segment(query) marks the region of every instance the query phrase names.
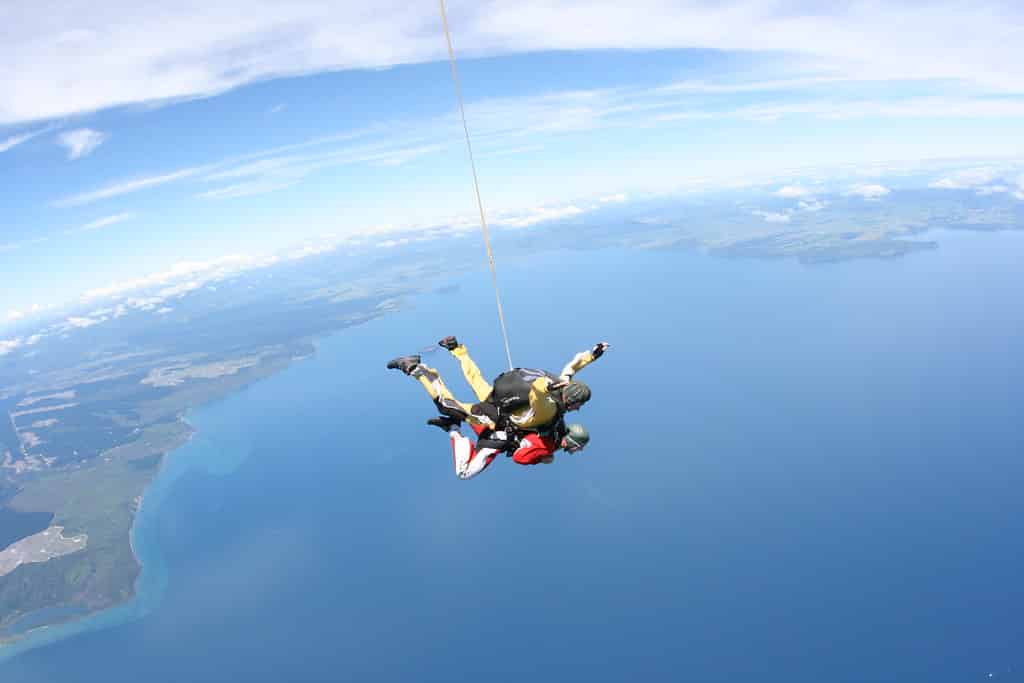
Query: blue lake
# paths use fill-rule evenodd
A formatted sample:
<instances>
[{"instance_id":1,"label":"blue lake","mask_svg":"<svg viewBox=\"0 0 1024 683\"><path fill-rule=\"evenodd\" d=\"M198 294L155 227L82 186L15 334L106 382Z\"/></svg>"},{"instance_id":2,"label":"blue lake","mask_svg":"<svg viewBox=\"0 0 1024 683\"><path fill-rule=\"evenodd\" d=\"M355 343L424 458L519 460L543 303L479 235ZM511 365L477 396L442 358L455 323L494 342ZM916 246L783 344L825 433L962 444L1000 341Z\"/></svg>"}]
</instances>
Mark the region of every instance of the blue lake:
<instances>
[{"instance_id":1,"label":"blue lake","mask_svg":"<svg viewBox=\"0 0 1024 683\"><path fill-rule=\"evenodd\" d=\"M317 356L189 417L198 436L169 458L145 500L133 540L145 564L138 602L93 620L90 629L0 664L3 683L44 682L585 680L802 681L923 681L1020 680L1023 648L1024 437L1020 430L1024 390L1023 234L940 234L941 249L902 259L807 267L788 262L714 259L692 252L591 251L545 254L527 268L499 264L515 362L556 370L577 351L606 338L614 348L581 374L595 396L579 415L594 435L590 449L547 466L521 467L504 458L468 483L454 478L446 436L424 424L433 409L417 383L383 366L390 357L427 347L446 334L459 334L484 369L503 370L503 352L486 271L468 273L454 292L422 296L400 313L325 339ZM453 360L440 351L430 357L458 394L469 395Z\"/></svg>"}]
</instances>

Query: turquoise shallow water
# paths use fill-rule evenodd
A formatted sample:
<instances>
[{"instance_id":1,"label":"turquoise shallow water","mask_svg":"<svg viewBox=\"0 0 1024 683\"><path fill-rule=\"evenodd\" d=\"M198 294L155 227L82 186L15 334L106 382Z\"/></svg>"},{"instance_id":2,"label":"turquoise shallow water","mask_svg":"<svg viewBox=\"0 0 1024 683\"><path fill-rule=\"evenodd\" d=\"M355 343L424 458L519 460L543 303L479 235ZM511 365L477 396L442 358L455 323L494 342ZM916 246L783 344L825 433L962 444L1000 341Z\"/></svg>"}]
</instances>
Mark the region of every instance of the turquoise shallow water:
<instances>
[{"instance_id":1,"label":"turquoise shallow water","mask_svg":"<svg viewBox=\"0 0 1024 683\"><path fill-rule=\"evenodd\" d=\"M514 356L520 363L557 368L577 350L606 337L615 347L584 374L596 396L580 415L595 436L588 452L547 467L523 468L503 459L471 483L454 479L444 436L422 423L432 412L418 385L382 367L390 356L421 349L453 331L464 338L483 367L500 371L503 357L485 272L467 274L456 293L423 296L401 313L326 339L316 357L190 416L198 436L169 457L147 495L132 538L144 566L137 601L74 626L39 631L34 643L60 639L0 665L3 681L272 681L521 679L864 680L976 680L993 673L1011 679L1022 663L1019 578L1024 441L1018 431L1024 372L1017 361L1024 328L1019 270L1024 237L1016 234L954 235L936 251L899 260L805 267L793 263L718 260L691 253L593 252L550 254L530 266L502 269ZM459 387L455 363L439 352L429 359Z\"/></svg>"}]
</instances>

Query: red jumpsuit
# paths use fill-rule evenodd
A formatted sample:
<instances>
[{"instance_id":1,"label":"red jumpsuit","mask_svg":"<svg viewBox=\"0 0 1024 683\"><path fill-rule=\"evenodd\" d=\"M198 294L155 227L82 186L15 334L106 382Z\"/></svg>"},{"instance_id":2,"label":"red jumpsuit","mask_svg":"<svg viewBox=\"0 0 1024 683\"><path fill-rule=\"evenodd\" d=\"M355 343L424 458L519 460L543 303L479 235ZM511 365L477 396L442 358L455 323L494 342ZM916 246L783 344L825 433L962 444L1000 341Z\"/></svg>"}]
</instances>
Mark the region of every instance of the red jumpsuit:
<instances>
[{"instance_id":1,"label":"red jumpsuit","mask_svg":"<svg viewBox=\"0 0 1024 683\"><path fill-rule=\"evenodd\" d=\"M480 473L494 460L500 451L490 448L476 449L476 445L469 439L461 434L456 428L449 432L452 442L453 458L456 474L460 479L468 479ZM533 433L527 433L521 438L518 446L511 456L514 461L523 465L531 465L548 461L559 448L558 442L551 438ZM486 428L476 425L470 425L478 437ZM498 432L496 437L502 433Z\"/></svg>"}]
</instances>

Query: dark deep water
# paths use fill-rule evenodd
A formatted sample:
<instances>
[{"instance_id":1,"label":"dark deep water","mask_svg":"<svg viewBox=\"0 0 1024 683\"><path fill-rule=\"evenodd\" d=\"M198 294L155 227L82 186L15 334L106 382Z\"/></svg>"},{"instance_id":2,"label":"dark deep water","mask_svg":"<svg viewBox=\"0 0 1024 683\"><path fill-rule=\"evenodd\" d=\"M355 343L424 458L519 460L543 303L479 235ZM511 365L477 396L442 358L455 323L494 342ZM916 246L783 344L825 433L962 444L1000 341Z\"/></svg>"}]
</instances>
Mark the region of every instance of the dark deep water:
<instances>
[{"instance_id":1,"label":"dark deep water","mask_svg":"<svg viewBox=\"0 0 1024 683\"><path fill-rule=\"evenodd\" d=\"M941 249L899 260L806 267L791 263L715 259L688 252L575 252L544 256L532 269L501 272L516 362L557 369L576 351L605 338L614 344L608 355L582 373L595 398L579 415L594 434L589 451L547 467L523 468L503 459L469 483L454 479L445 436L423 424L432 407L416 383L383 367L389 357L423 348L448 333L459 333L484 368L501 371L503 355L486 272L468 274L458 292L424 297L406 311L326 340L318 356L190 417L201 435L173 457L185 468L155 512L151 539L162 551L169 581L160 607L139 621L87 633L0 664L3 683L44 682L585 680L800 681L1019 681L1024 664L1024 552L1024 439L1020 432L1024 387L1023 234L941 234ZM468 396L454 362L440 351L429 360Z\"/></svg>"},{"instance_id":2,"label":"dark deep water","mask_svg":"<svg viewBox=\"0 0 1024 683\"><path fill-rule=\"evenodd\" d=\"M21 539L45 530L53 518L53 513L45 512L23 512L0 506L0 552L9 545Z\"/></svg>"}]
</instances>

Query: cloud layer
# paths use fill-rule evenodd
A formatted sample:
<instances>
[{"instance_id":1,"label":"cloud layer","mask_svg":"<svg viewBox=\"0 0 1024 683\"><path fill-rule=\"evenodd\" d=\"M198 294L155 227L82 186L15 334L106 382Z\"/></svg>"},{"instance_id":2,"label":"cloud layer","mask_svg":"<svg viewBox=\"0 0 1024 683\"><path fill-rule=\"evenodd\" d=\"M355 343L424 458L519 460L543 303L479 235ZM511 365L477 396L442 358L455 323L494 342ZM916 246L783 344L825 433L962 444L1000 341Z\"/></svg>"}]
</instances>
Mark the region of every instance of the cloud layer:
<instances>
[{"instance_id":1,"label":"cloud layer","mask_svg":"<svg viewBox=\"0 0 1024 683\"><path fill-rule=\"evenodd\" d=\"M0 125L61 117L120 105L211 95L247 83L280 76L339 69L371 68L444 59L444 47L436 5L389 0L286 4L275 0L228 0L216 3L185 0L171 7L155 0L94 2L42 0L29 11L8 7L0 10L0 80L10 85L0 90ZM775 2L768 0L728 0L722 2L638 0L628 6L608 0L488 0L449 4L455 46L462 56L515 53L535 50L701 48L799 54L865 78L958 78L1005 91L1024 92L1024 42L1020 38L1024 8L1014 0L983 0L970 4L914 0L894 4L860 0L837 5Z\"/></svg>"}]
</instances>

